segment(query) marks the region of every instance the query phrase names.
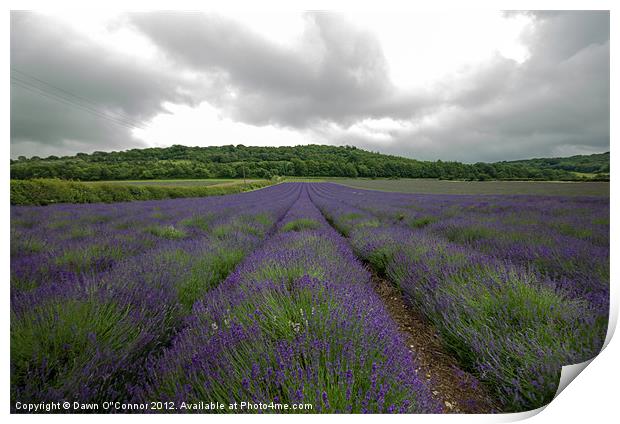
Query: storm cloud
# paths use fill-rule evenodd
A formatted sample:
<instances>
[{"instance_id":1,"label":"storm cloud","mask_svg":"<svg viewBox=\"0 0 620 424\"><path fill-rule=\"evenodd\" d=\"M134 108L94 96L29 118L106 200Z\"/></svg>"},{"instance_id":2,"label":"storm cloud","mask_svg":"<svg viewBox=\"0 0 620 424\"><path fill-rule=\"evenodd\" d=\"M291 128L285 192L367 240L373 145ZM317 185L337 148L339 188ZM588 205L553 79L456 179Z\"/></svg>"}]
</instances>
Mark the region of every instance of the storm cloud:
<instances>
[{"instance_id":1,"label":"storm cloud","mask_svg":"<svg viewBox=\"0 0 620 424\"><path fill-rule=\"evenodd\" d=\"M222 116L244 125L278 127L308 135L308 142L355 145L367 149L422 159L490 161L599 152L609 150L609 12L511 12L527 14L532 22L520 37L530 54L522 63L496 52L477 65L454 70L438 81L407 88L398 87L390 77L390 64L377 33L340 14L323 12L305 13L303 30L295 43L276 43L230 16L189 12L161 12L124 15L115 23L145 37L158 53L148 62L100 45L80 34L33 13L11 13L11 66L96 102L97 107L143 123L166 111L165 102L195 106L204 101L216 108ZM150 145L125 128L19 87L11 87L11 155L124 149ZM412 62L428 60L412 51L405 50ZM247 138L238 142L251 146L252 140ZM174 139L168 144L183 144L183 140Z\"/></svg>"},{"instance_id":2,"label":"storm cloud","mask_svg":"<svg viewBox=\"0 0 620 424\"><path fill-rule=\"evenodd\" d=\"M123 120L138 123L166 110L162 106L164 101L194 104L194 97L187 92L201 93L202 89L178 77L174 70L136 61L131 57L103 47L65 26L58 25L37 14L25 12L12 12L11 17L11 75L18 79L11 89L11 133L12 153L44 155L49 154L75 153L79 151L108 150L147 146L131 136L129 127L116 124L100 116L124 116ZM94 115L78 105L85 104L100 113ZM86 102L71 103L75 95L84 98ZM58 94L69 101L58 101ZM37 84L37 80L44 81L43 85Z\"/></svg>"},{"instance_id":3,"label":"storm cloud","mask_svg":"<svg viewBox=\"0 0 620 424\"><path fill-rule=\"evenodd\" d=\"M350 124L361 118L390 116L409 117L417 111L434 103L427 95L420 93L404 95L389 80L388 67L380 43L372 33L356 26L337 13L306 13L305 18L305 30L297 49L274 44L231 19L215 15L164 12L132 16L132 22L181 66L190 66L194 71L223 75L225 83L238 94L231 102L218 97L219 104L228 110L238 120L254 124L272 123L301 128L315 125L322 120ZM178 28L189 28L185 32Z\"/></svg>"}]
</instances>

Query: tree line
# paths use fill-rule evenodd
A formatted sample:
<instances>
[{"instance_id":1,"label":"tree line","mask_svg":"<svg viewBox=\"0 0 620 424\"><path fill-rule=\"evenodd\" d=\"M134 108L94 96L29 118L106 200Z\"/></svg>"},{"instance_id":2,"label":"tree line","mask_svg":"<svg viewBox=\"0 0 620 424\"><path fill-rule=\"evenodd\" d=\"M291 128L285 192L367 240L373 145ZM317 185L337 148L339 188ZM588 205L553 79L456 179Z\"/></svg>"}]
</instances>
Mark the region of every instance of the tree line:
<instances>
[{"instance_id":1,"label":"tree line","mask_svg":"<svg viewBox=\"0 0 620 424\"><path fill-rule=\"evenodd\" d=\"M585 173L609 174L610 170L610 152L586 155L579 155L561 158L540 158L518 161L502 162L509 164L523 164L542 169L559 169L576 172Z\"/></svg>"},{"instance_id":2,"label":"tree line","mask_svg":"<svg viewBox=\"0 0 620 424\"><path fill-rule=\"evenodd\" d=\"M83 181L212 178L271 178L275 176L318 177L414 178L429 178L471 180L575 180L577 176L568 170L532 165L526 162L510 163L506 162L466 164L457 162L437 161L422 161L367 151L350 146L309 145L290 147L250 147L246 146L192 147L176 145L166 148L151 148L112 152L79 153L74 156L35 158L20 157L16 160L11 160L11 179L54 178Z\"/></svg>"}]
</instances>

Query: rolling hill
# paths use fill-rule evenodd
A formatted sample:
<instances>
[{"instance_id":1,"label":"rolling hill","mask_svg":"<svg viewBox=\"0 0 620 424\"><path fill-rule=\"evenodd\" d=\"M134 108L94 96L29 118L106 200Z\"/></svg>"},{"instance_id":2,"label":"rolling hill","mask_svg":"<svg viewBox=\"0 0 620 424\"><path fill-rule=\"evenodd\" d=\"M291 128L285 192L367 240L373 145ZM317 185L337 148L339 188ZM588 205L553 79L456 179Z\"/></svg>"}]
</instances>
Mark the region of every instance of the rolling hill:
<instances>
[{"instance_id":1,"label":"rolling hill","mask_svg":"<svg viewBox=\"0 0 620 424\"><path fill-rule=\"evenodd\" d=\"M351 146L308 145L289 147L253 147L245 146L191 147L175 145L165 148L150 148L113 152L79 153L73 156L39 158L35 157L11 160L11 179L53 178L86 181L186 178L270 178L277 175L308 177L424 178L432 178L462 180L567 180L584 179L577 172L599 173L599 178L608 178L609 166L609 153L587 156L577 156L569 158L534 159L521 161L467 164L441 161L424 161L367 151Z\"/></svg>"},{"instance_id":2,"label":"rolling hill","mask_svg":"<svg viewBox=\"0 0 620 424\"><path fill-rule=\"evenodd\" d=\"M582 173L605 174L609 174L610 170L610 152L587 155L578 155L569 157L539 158L524 160L500 162L502 164L514 164L543 169L548 169L563 170Z\"/></svg>"}]
</instances>

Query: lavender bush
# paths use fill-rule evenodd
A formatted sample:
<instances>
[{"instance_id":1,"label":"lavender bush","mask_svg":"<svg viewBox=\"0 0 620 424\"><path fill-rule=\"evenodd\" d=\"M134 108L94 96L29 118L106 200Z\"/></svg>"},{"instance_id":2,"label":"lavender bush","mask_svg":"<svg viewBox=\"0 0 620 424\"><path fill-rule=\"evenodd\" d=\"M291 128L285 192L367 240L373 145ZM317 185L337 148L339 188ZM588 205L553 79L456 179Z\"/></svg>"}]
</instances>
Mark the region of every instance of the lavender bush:
<instances>
[{"instance_id":1,"label":"lavender bush","mask_svg":"<svg viewBox=\"0 0 620 424\"><path fill-rule=\"evenodd\" d=\"M372 213L378 204L392 205L391 193L372 193L369 199L359 200L359 190L345 189L336 185L320 184L312 186L311 197L335 226L348 237L357 254L392 281L401 290L408 301L427 316L439 329L447 346L458 356L464 366L475 373L492 388L507 410L514 411L536 408L549 402L556 392L561 366L590 359L598 353L605 337L608 315L608 287L603 280L579 279L573 263L567 261L567 269L552 273L541 269L535 261L531 264L503 251L492 254L484 249L472 249L473 244L465 240L457 244L438 235L443 220L456 220L444 208L454 208L453 199L444 199L439 212L425 214L428 218L410 226L400 207L385 206L382 213ZM403 195L398 194L401 204L414 205L419 196L409 195L406 203ZM536 221L531 211L529 216L539 227L548 224L541 216ZM493 209L503 211L513 208L509 198L507 208L501 208L498 199ZM604 269L609 258L599 256L599 266ZM484 234L493 232L493 226L480 226ZM467 226L455 236L467 239ZM462 209L472 208L466 202ZM535 235L529 241L535 244ZM557 230L551 228L546 234ZM561 251L558 244L556 254Z\"/></svg>"},{"instance_id":2,"label":"lavender bush","mask_svg":"<svg viewBox=\"0 0 620 424\"><path fill-rule=\"evenodd\" d=\"M160 357L154 358L150 370L150 384L138 399L164 399L189 402L207 399L227 404L233 401L303 403L312 403L315 412L436 412L440 410L425 384L417 375L415 363L395 325L370 286L370 276L340 236L330 228L304 191L280 224L280 230L262 247L249 256L230 277L195 306L188 327L176 337L171 347Z\"/></svg>"},{"instance_id":3,"label":"lavender bush","mask_svg":"<svg viewBox=\"0 0 620 424\"><path fill-rule=\"evenodd\" d=\"M13 275L35 275L38 279L28 280L30 284L13 284L11 295L11 398L23 402L57 401L62 400L94 401L127 400L144 377L144 365L147 357L167 345L174 334L184 326L184 318L195 300L222 281L239 261L257 246L292 203L300 187L275 186L264 190L223 199L212 198L124 204L122 210L116 205L88 205L41 208L16 208L13 224L28 229L32 236L45 241L47 248L44 252L32 252L14 256ZM75 222L91 222L92 234L82 240L67 240L52 221L41 220L48 214L65 219L69 227ZM107 261L91 260L89 246L111 246L121 253L116 257L103 255ZM116 243L125 236L135 240L152 240L149 250L140 242L141 249L127 249L128 244ZM182 237L165 232L155 235L149 230L154 227L163 228L184 228ZM74 261L64 260L70 251ZM120 226L116 233L112 229ZM130 219L131 225L124 225Z\"/></svg>"},{"instance_id":4,"label":"lavender bush","mask_svg":"<svg viewBox=\"0 0 620 424\"><path fill-rule=\"evenodd\" d=\"M312 412L441 412L426 382L418 376L417 360L373 288L368 266L395 285L410 305L425 314L465 370L475 373L507 411L520 411L548 404L556 391L561 366L590 359L601 349L607 325L609 301L609 203L607 199L522 196L448 196L374 192L325 183L291 183L231 196L108 204L58 205L43 207L11 207L11 402L63 401L97 402L106 401L246 402L312 403Z\"/></svg>"}]
</instances>

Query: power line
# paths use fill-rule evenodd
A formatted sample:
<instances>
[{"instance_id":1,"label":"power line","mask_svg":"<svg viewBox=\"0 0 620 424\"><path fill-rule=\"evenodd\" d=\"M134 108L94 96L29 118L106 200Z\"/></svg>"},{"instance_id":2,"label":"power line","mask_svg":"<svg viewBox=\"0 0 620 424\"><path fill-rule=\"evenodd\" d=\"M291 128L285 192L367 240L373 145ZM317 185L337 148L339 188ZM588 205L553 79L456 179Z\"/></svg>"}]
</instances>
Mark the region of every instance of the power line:
<instances>
[{"instance_id":1,"label":"power line","mask_svg":"<svg viewBox=\"0 0 620 424\"><path fill-rule=\"evenodd\" d=\"M90 113L115 124L123 126L131 129L140 128L108 116L104 113L83 106L66 98L47 92L39 88L12 79L10 83L21 88L50 99L81 110Z\"/></svg>"},{"instance_id":2,"label":"power line","mask_svg":"<svg viewBox=\"0 0 620 424\"><path fill-rule=\"evenodd\" d=\"M11 74L11 84L39 95L79 109L97 116L108 121L125 127L131 129L144 129L146 124L123 116L122 114L112 114L102 110L93 102L83 97L71 93L37 78L30 76L19 70L12 68L12 70L29 78L38 82L37 84L17 76ZM52 86L53 90L47 88Z\"/></svg>"},{"instance_id":3,"label":"power line","mask_svg":"<svg viewBox=\"0 0 620 424\"><path fill-rule=\"evenodd\" d=\"M38 78L24 72L13 67L11 67L10 70L21 75L21 76L34 81L40 85L46 86L51 88L64 94L88 104L95 108L99 108L99 104L82 96L75 94L57 86ZM134 121L132 117L116 111L113 115L117 116L130 123Z\"/></svg>"},{"instance_id":4,"label":"power line","mask_svg":"<svg viewBox=\"0 0 620 424\"><path fill-rule=\"evenodd\" d=\"M95 102L84 97L75 94L54 85L26 73L15 68L10 68L13 72L21 74L24 77L10 76L13 78L38 89L70 101L75 102L87 107L95 109L99 113L101 113L114 119L122 121L133 126L141 127L144 125L138 122L137 122L131 117L122 113L115 113L111 114L107 112L103 112L99 109L99 105ZM20 79L25 77L27 81ZM32 81L28 81L29 78Z\"/></svg>"},{"instance_id":5,"label":"power line","mask_svg":"<svg viewBox=\"0 0 620 424\"><path fill-rule=\"evenodd\" d=\"M84 106L55 94L47 92L41 89L22 82L18 80L12 79L11 82L12 84L44 97L45 97L90 113L113 123L124 126L130 129L138 128L123 121L116 119L96 110Z\"/></svg>"},{"instance_id":6,"label":"power line","mask_svg":"<svg viewBox=\"0 0 620 424\"><path fill-rule=\"evenodd\" d=\"M84 111L90 113L115 124L123 126L130 129L138 128L130 125L120 121L111 118L106 115L81 106L81 105L51 94L45 92L35 87L30 86L17 81L18 80L12 80L10 83L16 86L47 98Z\"/></svg>"}]
</instances>

